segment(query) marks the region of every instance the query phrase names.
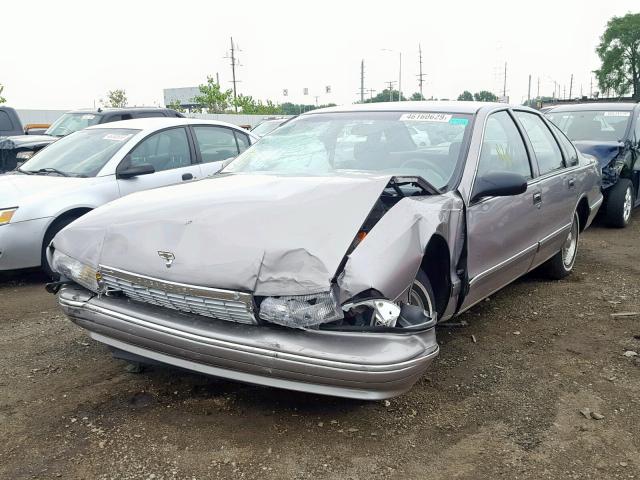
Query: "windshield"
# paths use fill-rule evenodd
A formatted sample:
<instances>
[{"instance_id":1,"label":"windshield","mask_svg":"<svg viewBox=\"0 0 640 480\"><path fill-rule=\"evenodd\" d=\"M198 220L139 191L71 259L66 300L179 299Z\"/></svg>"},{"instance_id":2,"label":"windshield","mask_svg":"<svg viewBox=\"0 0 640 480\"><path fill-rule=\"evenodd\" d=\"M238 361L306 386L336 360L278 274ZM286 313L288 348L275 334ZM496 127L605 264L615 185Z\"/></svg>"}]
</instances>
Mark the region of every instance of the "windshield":
<instances>
[{"instance_id":1,"label":"windshield","mask_svg":"<svg viewBox=\"0 0 640 480\"><path fill-rule=\"evenodd\" d=\"M546 114L548 118L560 128L567 136L571 141L621 141L624 137L628 125L631 118L631 111L552 111Z\"/></svg>"},{"instance_id":2,"label":"windshield","mask_svg":"<svg viewBox=\"0 0 640 480\"><path fill-rule=\"evenodd\" d=\"M273 131L279 126L287 120L272 120L270 121L265 121L256 126L252 131L255 135L262 136L266 135Z\"/></svg>"},{"instance_id":3,"label":"windshield","mask_svg":"<svg viewBox=\"0 0 640 480\"><path fill-rule=\"evenodd\" d=\"M470 128L471 115L443 113L373 112L314 114L292 120L262 139L225 168L223 172L301 174L306 175L324 175L342 171L363 171L406 176L420 176L436 187L441 189L448 185L460 163L460 147Z\"/></svg>"},{"instance_id":4,"label":"windshield","mask_svg":"<svg viewBox=\"0 0 640 480\"><path fill-rule=\"evenodd\" d=\"M56 136L61 137L90 126L98 124L100 119L99 115L84 113L66 113L56 120L45 132L46 135Z\"/></svg>"},{"instance_id":5,"label":"windshield","mask_svg":"<svg viewBox=\"0 0 640 480\"><path fill-rule=\"evenodd\" d=\"M139 130L127 129L84 129L55 142L38 152L28 161L18 169L24 173L51 173L70 176L95 176L120 148Z\"/></svg>"}]
</instances>

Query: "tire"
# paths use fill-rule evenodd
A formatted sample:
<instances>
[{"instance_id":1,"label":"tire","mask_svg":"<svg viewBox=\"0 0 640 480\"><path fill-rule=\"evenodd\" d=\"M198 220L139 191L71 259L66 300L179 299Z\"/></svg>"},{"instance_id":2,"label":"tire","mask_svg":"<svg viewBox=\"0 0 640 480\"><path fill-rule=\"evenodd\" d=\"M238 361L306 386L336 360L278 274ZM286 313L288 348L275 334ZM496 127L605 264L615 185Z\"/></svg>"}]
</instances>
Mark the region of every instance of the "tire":
<instances>
[{"instance_id":1,"label":"tire","mask_svg":"<svg viewBox=\"0 0 640 480\"><path fill-rule=\"evenodd\" d=\"M432 319L436 311L436 305L434 292L427 276L422 270L418 270L418 272L411 288L409 295L409 304L422 307Z\"/></svg>"},{"instance_id":2,"label":"tire","mask_svg":"<svg viewBox=\"0 0 640 480\"><path fill-rule=\"evenodd\" d=\"M573 269L577 255L580 232L579 214L575 212L573 218L571 229L561 250L543 264L541 269L548 278L555 280L559 280L569 275Z\"/></svg>"},{"instance_id":3,"label":"tire","mask_svg":"<svg viewBox=\"0 0 640 480\"><path fill-rule=\"evenodd\" d=\"M622 177L609 191L607 197L605 209L605 221L608 226L616 228L625 228L629 223L634 201L634 191L632 181Z\"/></svg>"},{"instance_id":4,"label":"tire","mask_svg":"<svg viewBox=\"0 0 640 480\"><path fill-rule=\"evenodd\" d=\"M53 280L58 280L59 275L53 271L47 259L46 251L48 246L57 233L61 231L65 227L80 217L80 215L71 215L67 216L64 216L57 219L50 225L44 237L41 253L41 268L47 276Z\"/></svg>"}]
</instances>

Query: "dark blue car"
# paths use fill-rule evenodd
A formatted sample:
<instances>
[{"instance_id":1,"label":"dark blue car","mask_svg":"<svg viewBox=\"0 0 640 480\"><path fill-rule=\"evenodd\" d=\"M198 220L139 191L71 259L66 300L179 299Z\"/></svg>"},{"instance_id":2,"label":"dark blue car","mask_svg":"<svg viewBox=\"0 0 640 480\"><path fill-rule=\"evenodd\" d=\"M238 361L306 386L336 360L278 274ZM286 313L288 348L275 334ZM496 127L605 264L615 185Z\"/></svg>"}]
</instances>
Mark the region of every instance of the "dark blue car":
<instances>
[{"instance_id":1,"label":"dark blue car","mask_svg":"<svg viewBox=\"0 0 640 480\"><path fill-rule=\"evenodd\" d=\"M562 105L549 109L546 114L568 137L581 152L596 157L602 171L602 186L605 202L602 209L607 225L614 227L624 227L629 223L632 209L640 204L640 103L587 103L586 104Z\"/></svg>"}]
</instances>

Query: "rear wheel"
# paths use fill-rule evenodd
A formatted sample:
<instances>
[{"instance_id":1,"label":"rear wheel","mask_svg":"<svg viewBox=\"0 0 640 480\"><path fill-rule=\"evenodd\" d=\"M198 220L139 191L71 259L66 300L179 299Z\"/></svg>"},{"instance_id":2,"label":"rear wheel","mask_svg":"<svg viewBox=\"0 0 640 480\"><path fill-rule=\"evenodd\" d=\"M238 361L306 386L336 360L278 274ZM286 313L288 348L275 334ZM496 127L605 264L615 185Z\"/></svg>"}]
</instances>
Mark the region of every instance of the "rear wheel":
<instances>
[{"instance_id":1,"label":"rear wheel","mask_svg":"<svg viewBox=\"0 0 640 480\"><path fill-rule=\"evenodd\" d=\"M430 318L434 318L435 310L435 296L429 280L425 273L421 270L419 270L409 293L409 304L419 307L426 311Z\"/></svg>"},{"instance_id":2,"label":"rear wheel","mask_svg":"<svg viewBox=\"0 0 640 480\"><path fill-rule=\"evenodd\" d=\"M46 253L49 245L57 233L61 231L65 227L80 217L80 215L67 215L69 216L64 216L57 219L51 224L45 235L43 242L41 253L41 267L47 276L54 280L58 280L59 275L54 272L48 261Z\"/></svg>"},{"instance_id":3,"label":"rear wheel","mask_svg":"<svg viewBox=\"0 0 640 480\"><path fill-rule=\"evenodd\" d=\"M619 228L623 228L627 226L630 220L634 201L634 192L632 182L628 179L622 177L609 191L607 197L605 211L605 220L608 226Z\"/></svg>"},{"instance_id":4,"label":"rear wheel","mask_svg":"<svg viewBox=\"0 0 640 480\"><path fill-rule=\"evenodd\" d=\"M569 275L573 268L577 255L580 230L579 217L576 211L574 215L571 227L564 244L559 252L542 265L542 269L549 278L557 280L561 279Z\"/></svg>"}]
</instances>

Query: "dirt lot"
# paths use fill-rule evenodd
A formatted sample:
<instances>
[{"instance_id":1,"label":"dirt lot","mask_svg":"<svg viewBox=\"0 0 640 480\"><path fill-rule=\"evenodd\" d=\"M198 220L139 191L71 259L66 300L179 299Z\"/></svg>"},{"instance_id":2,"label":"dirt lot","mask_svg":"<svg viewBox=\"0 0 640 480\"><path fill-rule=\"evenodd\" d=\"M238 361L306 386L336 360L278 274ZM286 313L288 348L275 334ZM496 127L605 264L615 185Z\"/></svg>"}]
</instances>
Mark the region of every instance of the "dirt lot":
<instances>
[{"instance_id":1,"label":"dirt lot","mask_svg":"<svg viewBox=\"0 0 640 480\"><path fill-rule=\"evenodd\" d=\"M529 275L462 316L468 327L439 329L441 353L434 366L408 394L388 402L360 402L294 393L218 380L156 367L139 374L128 373L123 362L112 359L106 348L93 341L62 316L36 274L0 282L0 478L149 479L258 478L369 479L373 478L488 479L640 478L640 359L622 355L627 350L640 351L640 316L611 316L617 312L640 312L640 214L636 213L633 225L624 231L594 227L583 237L575 273L565 281L551 283ZM605 418L588 420L579 412L587 407Z\"/></svg>"}]
</instances>

